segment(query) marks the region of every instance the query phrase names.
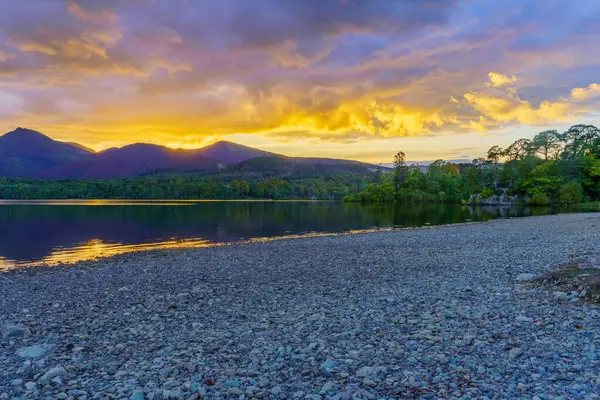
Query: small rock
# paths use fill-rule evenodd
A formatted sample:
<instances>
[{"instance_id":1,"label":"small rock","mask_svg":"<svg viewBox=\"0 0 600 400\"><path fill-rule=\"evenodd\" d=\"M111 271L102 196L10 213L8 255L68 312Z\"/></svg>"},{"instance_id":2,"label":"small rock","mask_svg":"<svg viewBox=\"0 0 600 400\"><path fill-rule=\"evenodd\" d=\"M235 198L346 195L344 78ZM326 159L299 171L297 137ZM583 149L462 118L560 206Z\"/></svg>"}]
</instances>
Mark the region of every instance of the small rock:
<instances>
[{"instance_id":1,"label":"small rock","mask_svg":"<svg viewBox=\"0 0 600 400\"><path fill-rule=\"evenodd\" d=\"M239 396L245 393L244 392L242 389L236 387L232 387L227 390L229 391L227 391L229 395L238 396Z\"/></svg>"},{"instance_id":2,"label":"small rock","mask_svg":"<svg viewBox=\"0 0 600 400\"><path fill-rule=\"evenodd\" d=\"M25 385L26 390L31 391L35 389L36 388L36 384L37 383L29 381L31 382L27 382Z\"/></svg>"},{"instance_id":3,"label":"small rock","mask_svg":"<svg viewBox=\"0 0 600 400\"><path fill-rule=\"evenodd\" d=\"M365 377L373 375L375 372L375 368L373 367L361 367L356 373L357 376L360 377Z\"/></svg>"},{"instance_id":4,"label":"small rock","mask_svg":"<svg viewBox=\"0 0 600 400\"><path fill-rule=\"evenodd\" d=\"M54 346L50 344L43 344L41 345L35 345L22 348L17 350L17 355L24 358L39 358L44 356L50 353Z\"/></svg>"},{"instance_id":5,"label":"small rock","mask_svg":"<svg viewBox=\"0 0 600 400\"><path fill-rule=\"evenodd\" d=\"M532 322L533 320L532 318L526 317L521 315L516 317L516 320L520 322Z\"/></svg>"},{"instance_id":6,"label":"small rock","mask_svg":"<svg viewBox=\"0 0 600 400\"><path fill-rule=\"evenodd\" d=\"M527 282L533 280L535 276L531 273L520 273L516 278L517 281L520 282Z\"/></svg>"},{"instance_id":7,"label":"small rock","mask_svg":"<svg viewBox=\"0 0 600 400\"><path fill-rule=\"evenodd\" d=\"M559 301L566 301L568 298L568 294L565 292L557 291L553 293L554 298Z\"/></svg>"},{"instance_id":8,"label":"small rock","mask_svg":"<svg viewBox=\"0 0 600 400\"><path fill-rule=\"evenodd\" d=\"M31 335L30 331L27 327L14 325L4 325L1 330L3 339L15 338L19 337L23 337Z\"/></svg>"},{"instance_id":9,"label":"small rock","mask_svg":"<svg viewBox=\"0 0 600 400\"><path fill-rule=\"evenodd\" d=\"M47 383L51 381L57 377L60 377L66 374L66 371L62 366L58 365L57 366L49 370L43 375L39 378L39 381L43 383Z\"/></svg>"},{"instance_id":10,"label":"small rock","mask_svg":"<svg viewBox=\"0 0 600 400\"><path fill-rule=\"evenodd\" d=\"M321 390L324 392L328 393L332 393L336 391L337 387L336 383L332 381L327 381L323 386Z\"/></svg>"},{"instance_id":11,"label":"small rock","mask_svg":"<svg viewBox=\"0 0 600 400\"><path fill-rule=\"evenodd\" d=\"M13 386L21 386L23 384L23 380L21 379L13 379L15 380L11 381L10 385Z\"/></svg>"},{"instance_id":12,"label":"small rock","mask_svg":"<svg viewBox=\"0 0 600 400\"><path fill-rule=\"evenodd\" d=\"M329 371L327 370L329 370L339 365L339 362L332 360L327 360L321 364L321 369Z\"/></svg>"},{"instance_id":13,"label":"small rock","mask_svg":"<svg viewBox=\"0 0 600 400\"><path fill-rule=\"evenodd\" d=\"M368 387L376 387L377 385L377 383L376 382L372 380L367 378L363 382L364 385Z\"/></svg>"},{"instance_id":14,"label":"small rock","mask_svg":"<svg viewBox=\"0 0 600 400\"><path fill-rule=\"evenodd\" d=\"M145 400L146 397L144 392L140 390L137 390L133 392L134 393L130 396L130 400Z\"/></svg>"},{"instance_id":15,"label":"small rock","mask_svg":"<svg viewBox=\"0 0 600 400\"><path fill-rule=\"evenodd\" d=\"M521 349L519 348L512 348L509 352L509 357L512 359L514 359L518 357L521 353Z\"/></svg>"},{"instance_id":16,"label":"small rock","mask_svg":"<svg viewBox=\"0 0 600 400\"><path fill-rule=\"evenodd\" d=\"M278 396L280 393L281 395L282 389L278 386L274 387L270 390L270 393L274 395L274 396Z\"/></svg>"}]
</instances>

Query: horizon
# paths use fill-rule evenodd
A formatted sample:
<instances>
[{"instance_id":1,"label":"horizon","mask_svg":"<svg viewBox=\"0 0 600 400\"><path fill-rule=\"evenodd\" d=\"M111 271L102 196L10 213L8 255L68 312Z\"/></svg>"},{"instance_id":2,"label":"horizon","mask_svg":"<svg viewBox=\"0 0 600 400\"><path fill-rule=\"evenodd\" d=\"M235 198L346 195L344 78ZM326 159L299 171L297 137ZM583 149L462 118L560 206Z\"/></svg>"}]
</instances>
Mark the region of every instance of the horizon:
<instances>
[{"instance_id":1,"label":"horizon","mask_svg":"<svg viewBox=\"0 0 600 400\"><path fill-rule=\"evenodd\" d=\"M150 142L140 142L128 143L121 146L104 149L98 151L76 142L68 142L55 139L41 131L25 127L17 127L10 131L0 134L0 138L8 134L22 130L35 132L56 141L82 147L89 151L92 151L92 154L98 154L108 150L120 148L133 145L153 145L166 147L173 150L198 150L219 143L225 143L253 148L253 149L267 151L257 147L247 146L243 144L223 139L216 140L201 146L185 148L179 147L172 147ZM437 160L408 160L405 162L417 165L427 165ZM317 157L309 155L303 156L292 156L281 153L273 153L276 155L293 158L293 157L318 158L336 158L334 157ZM465 158L463 159L448 159L442 161L451 162L462 162L473 161ZM385 161L378 163L372 163L370 164L388 167L394 163ZM363 161L356 159L346 159L349 161Z\"/></svg>"},{"instance_id":2,"label":"horizon","mask_svg":"<svg viewBox=\"0 0 600 400\"><path fill-rule=\"evenodd\" d=\"M266 0L254 2L253 7L231 0L219 3L159 0L145 3L68 1L21 3L0 0L5 12L0 17L0 131L7 132L14 126L30 126L56 140L79 143L96 151L142 142L177 148L198 148L223 140L293 157L321 157L347 159L377 164L386 163L400 149L415 160L480 158L493 144L505 147L521 137L529 138L546 129L564 130L573 124L600 124L600 86L597 75L600 58L588 50L594 47L600 28L595 22L600 14L600 3L584 0L575 7L565 0L548 3L511 0L499 6L495 1L438 0L430 2L329 1L310 3L295 0L276 4Z\"/></svg>"}]
</instances>

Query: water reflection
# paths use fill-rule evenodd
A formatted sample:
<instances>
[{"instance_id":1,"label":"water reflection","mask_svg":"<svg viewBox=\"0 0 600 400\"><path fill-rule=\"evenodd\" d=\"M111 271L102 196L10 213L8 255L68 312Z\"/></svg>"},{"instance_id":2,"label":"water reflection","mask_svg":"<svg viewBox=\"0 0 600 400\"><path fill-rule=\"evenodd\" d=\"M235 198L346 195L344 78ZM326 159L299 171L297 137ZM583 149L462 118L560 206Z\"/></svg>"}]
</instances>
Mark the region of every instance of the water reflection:
<instances>
[{"instance_id":1,"label":"water reflection","mask_svg":"<svg viewBox=\"0 0 600 400\"><path fill-rule=\"evenodd\" d=\"M77 201L73 202L0 202L0 268L8 268L19 265L53 264L87 259L139 250L180 247L198 247L243 240L306 234L311 232L322 233L334 233L376 228L411 227L546 214L554 211L549 209L469 207L450 205L372 206L319 202L187 202Z\"/></svg>"}]
</instances>

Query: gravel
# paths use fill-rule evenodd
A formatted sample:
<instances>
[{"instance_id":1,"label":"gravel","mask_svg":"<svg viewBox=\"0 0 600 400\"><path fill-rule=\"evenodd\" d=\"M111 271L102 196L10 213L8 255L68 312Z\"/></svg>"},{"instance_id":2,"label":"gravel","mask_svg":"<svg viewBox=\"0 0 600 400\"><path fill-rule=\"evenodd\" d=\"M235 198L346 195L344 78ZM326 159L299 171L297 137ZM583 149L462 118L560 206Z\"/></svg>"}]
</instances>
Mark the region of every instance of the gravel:
<instances>
[{"instance_id":1,"label":"gravel","mask_svg":"<svg viewBox=\"0 0 600 400\"><path fill-rule=\"evenodd\" d=\"M212 248L146 252L61 267L18 269L0 274L0 367L0 399L250 399L493 399L600 399L600 309L576 292L557 293L530 285L531 278L546 273L558 264L600 252L600 213L559 215L395 231L286 240Z\"/></svg>"}]
</instances>

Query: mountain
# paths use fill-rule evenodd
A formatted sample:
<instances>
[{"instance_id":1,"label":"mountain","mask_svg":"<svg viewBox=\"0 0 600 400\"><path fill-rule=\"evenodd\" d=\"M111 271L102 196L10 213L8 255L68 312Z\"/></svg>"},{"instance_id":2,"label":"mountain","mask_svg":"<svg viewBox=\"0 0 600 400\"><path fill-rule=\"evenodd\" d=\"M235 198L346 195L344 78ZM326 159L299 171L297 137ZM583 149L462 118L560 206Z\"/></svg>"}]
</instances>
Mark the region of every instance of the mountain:
<instances>
[{"instance_id":1,"label":"mountain","mask_svg":"<svg viewBox=\"0 0 600 400\"><path fill-rule=\"evenodd\" d=\"M221 164L225 165L229 164L242 162L253 158L267 156L277 156L277 154L226 141L220 141L197 150L198 153L216 160Z\"/></svg>"},{"instance_id":2,"label":"mountain","mask_svg":"<svg viewBox=\"0 0 600 400\"><path fill-rule=\"evenodd\" d=\"M217 168L217 161L196 151L173 149L167 147L151 144L138 143L118 148L112 148L97 154L83 161L69 164L48 171L41 176L48 179L57 178L98 179L113 178L124 178L162 170L211 170Z\"/></svg>"},{"instance_id":3,"label":"mountain","mask_svg":"<svg viewBox=\"0 0 600 400\"><path fill-rule=\"evenodd\" d=\"M18 128L0 137L0 176L11 177L34 177L46 170L50 170L60 166L85 160L91 157L93 153L79 146L54 140L36 131L22 128Z\"/></svg>"},{"instance_id":4,"label":"mountain","mask_svg":"<svg viewBox=\"0 0 600 400\"><path fill-rule=\"evenodd\" d=\"M221 141L199 149L175 149L158 145L142 143L131 144L120 148L112 148L97 153L77 143L68 143L54 140L36 131L22 128L19 128L0 137L0 177L18 177L48 179L97 179L122 178L161 173L176 174L191 172L209 173L218 171L255 172L265 168L273 174L313 170L327 166L331 173L367 171L378 167L354 161L323 158L292 158L226 141Z\"/></svg>"}]
</instances>

